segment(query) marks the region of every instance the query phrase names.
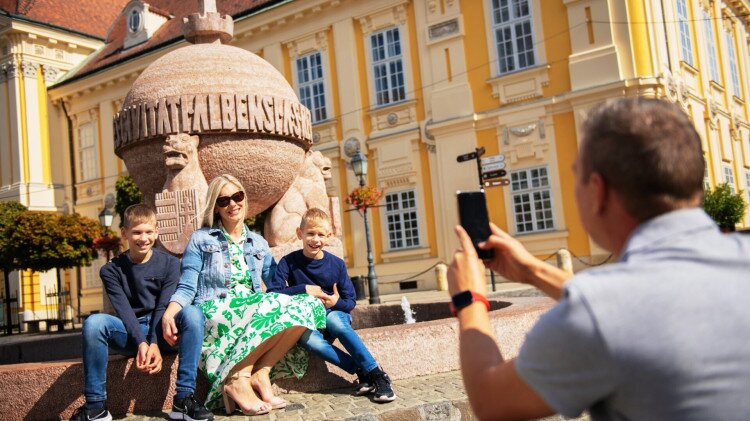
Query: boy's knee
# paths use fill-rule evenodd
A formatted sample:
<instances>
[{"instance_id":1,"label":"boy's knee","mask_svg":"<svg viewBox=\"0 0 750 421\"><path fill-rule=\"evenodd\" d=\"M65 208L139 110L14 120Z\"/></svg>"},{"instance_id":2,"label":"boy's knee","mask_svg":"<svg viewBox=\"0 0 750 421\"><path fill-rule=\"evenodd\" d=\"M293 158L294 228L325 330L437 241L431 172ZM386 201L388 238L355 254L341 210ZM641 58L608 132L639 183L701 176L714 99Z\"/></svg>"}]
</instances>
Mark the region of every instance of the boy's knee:
<instances>
[{"instance_id":1,"label":"boy's knee","mask_svg":"<svg viewBox=\"0 0 750 421\"><path fill-rule=\"evenodd\" d=\"M349 320L349 315L345 313L336 311L332 311L327 315L326 322L326 328L331 335L336 336L340 332L348 330L351 330L351 323Z\"/></svg>"},{"instance_id":2,"label":"boy's knee","mask_svg":"<svg viewBox=\"0 0 750 421\"><path fill-rule=\"evenodd\" d=\"M178 323L183 326L186 326L198 328L203 328L205 321L205 317L202 311L196 306L192 305L189 305L180 310Z\"/></svg>"},{"instance_id":3,"label":"boy's knee","mask_svg":"<svg viewBox=\"0 0 750 421\"><path fill-rule=\"evenodd\" d=\"M85 339L92 339L101 335L106 332L106 329L108 325L107 321L108 315L102 314L93 314L86 318L83 324L82 331Z\"/></svg>"}]
</instances>

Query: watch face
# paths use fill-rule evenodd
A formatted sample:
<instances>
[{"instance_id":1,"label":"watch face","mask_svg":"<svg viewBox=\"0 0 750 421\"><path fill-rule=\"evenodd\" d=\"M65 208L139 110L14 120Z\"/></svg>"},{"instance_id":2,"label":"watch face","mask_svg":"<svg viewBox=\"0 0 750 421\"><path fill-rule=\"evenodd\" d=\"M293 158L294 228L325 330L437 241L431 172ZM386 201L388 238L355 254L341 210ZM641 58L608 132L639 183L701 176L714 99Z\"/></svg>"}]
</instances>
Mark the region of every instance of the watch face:
<instances>
[{"instance_id":1,"label":"watch face","mask_svg":"<svg viewBox=\"0 0 750 421\"><path fill-rule=\"evenodd\" d=\"M471 291L464 291L457 294L452 297L452 301L454 306L457 310L469 305L473 303L474 299Z\"/></svg>"}]
</instances>

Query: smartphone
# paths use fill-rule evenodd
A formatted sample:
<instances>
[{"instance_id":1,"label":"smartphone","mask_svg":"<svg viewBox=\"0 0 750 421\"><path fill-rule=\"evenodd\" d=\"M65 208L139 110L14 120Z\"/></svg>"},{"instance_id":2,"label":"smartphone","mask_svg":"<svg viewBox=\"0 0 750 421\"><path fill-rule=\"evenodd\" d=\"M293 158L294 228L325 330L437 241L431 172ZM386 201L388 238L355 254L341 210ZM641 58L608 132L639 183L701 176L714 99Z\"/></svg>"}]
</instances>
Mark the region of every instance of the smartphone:
<instances>
[{"instance_id":1,"label":"smartphone","mask_svg":"<svg viewBox=\"0 0 750 421\"><path fill-rule=\"evenodd\" d=\"M487 240L491 234L484 190L478 190L480 191L456 192L459 212L460 224L466 231L470 237L480 259L485 260L490 260L493 256L493 250L484 250L477 247L478 244Z\"/></svg>"}]
</instances>

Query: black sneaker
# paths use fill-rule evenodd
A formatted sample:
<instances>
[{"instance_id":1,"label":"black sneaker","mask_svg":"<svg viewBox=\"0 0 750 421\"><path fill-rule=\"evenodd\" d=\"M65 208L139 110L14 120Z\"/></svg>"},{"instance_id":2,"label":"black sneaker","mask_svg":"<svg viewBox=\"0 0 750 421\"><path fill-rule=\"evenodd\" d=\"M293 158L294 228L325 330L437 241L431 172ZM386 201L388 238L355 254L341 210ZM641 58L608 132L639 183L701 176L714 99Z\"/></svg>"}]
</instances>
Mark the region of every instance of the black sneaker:
<instances>
[{"instance_id":1,"label":"black sneaker","mask_svg":"<svg viewBox=\"0 0 750 421\"><path fill-rule=\"evenodd\" d=\"M371 371L368 376L375 387L373 400L376 402L382 403L394 401L396 397L391 385L391 381L388 375L378 367Z\"/></svg>"},{"instance_id":2,"label":"black sneaker","mask_svg":"<svg viewBox=\"0 0 750 421\"><path fill-rule=\"evenodd\" d=\"M173 420L202 421L213 421L214 417L213 413L204 407L202 403L195 398L193 394L191 394L186 397L181 399L175 399L173 403L172 410L169 414L169 418Z\"/></svg>"},{"instance_id":3,"label":"black sneaker","mask_svg":"<svg viewBox=\"0 0 750 421\"><path fill-rule=\"evenodd\" d=\"M83 406L78 408L70 420L71 421L112 421L112 416L106 408L96 409L88 409Z\"/></svg>"},{"instance_id":4,"label":"black sneaker","mask_svg":"<svg viewBox=\"0 0 750 421\"><path fill-rule=\"evenodd\" d=\"M369 380L369 376L362 373L361 370L357 370L356 374L359 382L356 387L354 393L355 395L360 396L365 395L374 391L375 387L373 383Z\"/></svg>"}]
</instances>

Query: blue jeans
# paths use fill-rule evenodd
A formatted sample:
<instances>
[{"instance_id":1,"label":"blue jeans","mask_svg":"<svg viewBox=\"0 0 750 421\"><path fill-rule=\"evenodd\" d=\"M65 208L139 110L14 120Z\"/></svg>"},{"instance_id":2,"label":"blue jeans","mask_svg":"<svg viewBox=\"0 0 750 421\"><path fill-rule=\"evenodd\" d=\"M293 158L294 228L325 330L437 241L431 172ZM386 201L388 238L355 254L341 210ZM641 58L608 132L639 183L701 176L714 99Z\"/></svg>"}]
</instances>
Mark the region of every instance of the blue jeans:
<instances>
[{"instance_id":1,"label":"blue jeans","mask_svg":"<svg viewBox=\"0 0 750 421\"><path fill-rule=\"evenodd\" d=\"M83 326L84 395L88 403L106 401L106 378L109 347L124 355L137 355L137 344L129 338L122 320L117 317L106 314L93 314L86 319ZM176 384L177 393L193 393L195 389L198 366L203 339L205 318L201 310L197 306L189 305L182 309L175 317L179 335L179 363ZM157 336L159 349L163 352L175 351L164 341L161 330L161 324L159 322ZM146 334L149 328L150 316L139 317L141 330Z\"/></svg>"},{"instance_id":2,"label":"blue jeans","mask_svg":"<svg viewBox=\"0 0 750 421\"><path fill-rule=\"evenodd\" d=\"M364 375L377 367L377 363L351 325L352 316L348 313L334 310L329 312L326 317L326 332L333 338L338 339L348 353L344 352L327 341L319 330L306 330L298 344L312 353L352 374L360 370Z\"/></svg>"}]
</instances>

